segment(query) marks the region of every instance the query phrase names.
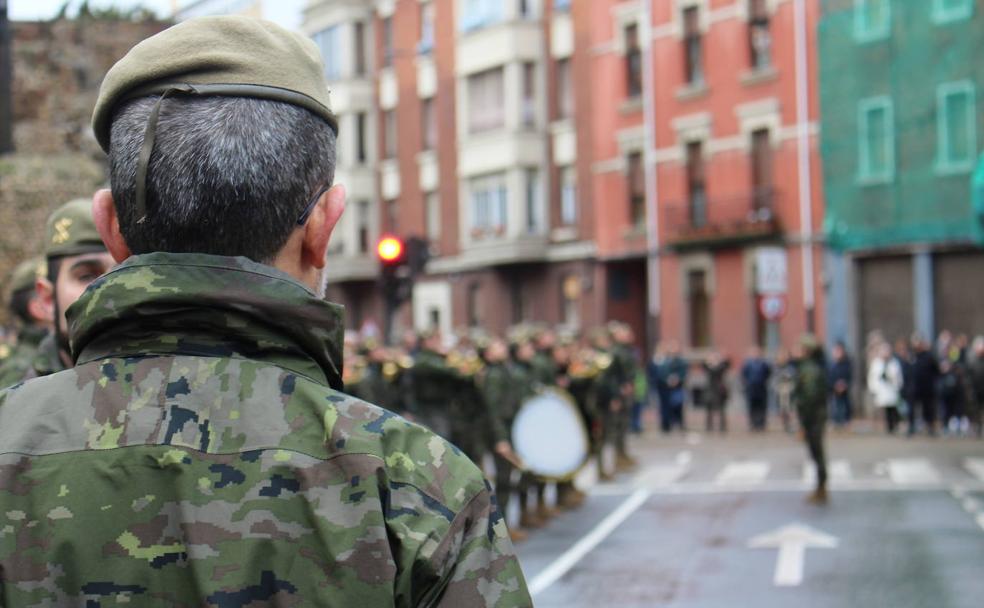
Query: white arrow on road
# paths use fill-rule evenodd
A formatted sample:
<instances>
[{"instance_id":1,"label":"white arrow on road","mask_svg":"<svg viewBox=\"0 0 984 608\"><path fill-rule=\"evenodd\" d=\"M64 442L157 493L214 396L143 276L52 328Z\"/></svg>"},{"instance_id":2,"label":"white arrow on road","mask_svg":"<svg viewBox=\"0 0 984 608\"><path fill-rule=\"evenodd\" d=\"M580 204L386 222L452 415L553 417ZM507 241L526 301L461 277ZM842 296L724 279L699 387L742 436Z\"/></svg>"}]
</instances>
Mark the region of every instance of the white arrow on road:
<instances>
[{"instance_id":1,"label":"white arrow on road","mask_svg":"<svg viewBox=\"0 0 984 608\"><path fill-rule=\"evenodd\" d=\"M836 548L839 544L838 539L832 536L811 528L803 524L793 523L772 532L755 537L749 541L749 548L778 548L779 552L777 559L774 578L774 585L781 587L790 587L799 586L803 579L805 552L807 548Z\"/></svg>"}]
</instances>

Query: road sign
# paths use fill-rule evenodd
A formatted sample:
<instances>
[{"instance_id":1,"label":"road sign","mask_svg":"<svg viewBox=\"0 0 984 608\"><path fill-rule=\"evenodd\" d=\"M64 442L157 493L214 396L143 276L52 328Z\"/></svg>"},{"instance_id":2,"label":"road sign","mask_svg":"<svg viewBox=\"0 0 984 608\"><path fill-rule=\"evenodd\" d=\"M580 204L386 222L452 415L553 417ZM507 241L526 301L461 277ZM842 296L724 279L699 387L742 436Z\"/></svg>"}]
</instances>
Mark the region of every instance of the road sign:
<instances>
[{"instance_id":1,"label":"road sign","mask_svg":"<svg viewBox=\"0 0 984 608\"><path fill-rule=\"evenodd\" d=\"M784 294L788 292L788 278L787 257L785 249L778 247L763 247L756 250L756 293L760 295L773 295Z\"/></svg>"},{"instance_id":2,"label":"road sign","mask_svg":"<svg viewBox=\"0 0 984 608\"><path fill-rule=\"evenodd\" d=\"M760 313L765 320L772 322L779 321L785 316L787 309L786 297L783 295L770 295L766 296L762 296L759 301L759 307Z\"/></svg>"},{"instance_id":3,"label":"road sign","mask_svg":"<svg viewBox=\"0 0 984 608\"><path fill-rule=\"evenodd\" d=\"M832 536L798 523L793 523L772 532L755 537L749 541L749 547L754 549L769 548L775 548L779 549L774 576L774 585L781 587L794 587L802 584L805 558L805 552L807 548L825 548L829 549L838 548L839 540Z\"/></svg>"}]
</instances>

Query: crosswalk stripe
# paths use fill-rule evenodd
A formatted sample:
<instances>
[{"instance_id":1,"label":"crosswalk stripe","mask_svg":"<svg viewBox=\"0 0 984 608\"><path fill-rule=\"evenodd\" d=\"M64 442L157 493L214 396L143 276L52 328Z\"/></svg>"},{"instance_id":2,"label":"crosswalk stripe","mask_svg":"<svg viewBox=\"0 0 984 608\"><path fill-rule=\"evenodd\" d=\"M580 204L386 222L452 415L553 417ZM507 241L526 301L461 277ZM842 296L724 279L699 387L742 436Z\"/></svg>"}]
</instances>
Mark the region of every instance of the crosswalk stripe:
<instances>
[{"instance_id":1,"label":"crosswalk stripe","mask_svg":"<svg viewBox=\"0 0 984 608\"><path fill-rule=\"evenodd\" d=\"M828 465L828 477L830 482L839 482L850 481L854 478L850 463L846 460L832 460ZM811 462L804 462L802 472L802 478L805 483L812 484L816 482L816 470L815 465Z\"/></svg>"},{"instance_id":2,"label":"crosswalk stripe","mask_svg":"<svg viewBox=\"0 0 984 608\"><path fill-rule=\"evenodd\" d=\"M984 459L980 458L967 458L964 464L966 469L975 477L980 481L984 481Z\"/></svg>"},{"instance_id":3,"label":"crosswalk stripe","mask_svg":"<svg viewBox=\"0 0 984 608\"><path fill-rule=\"evenodd\" d=\"M770 463L763 461L747 461L745 462L735 462L727 464L721 472L716 477L714 483L720 485L738 485L762 483L768 475L770 468Z\"/></svg>"},{"instance_id":4,"label":"crosswalk stripe","mask_svg":"<svg viewBox=\"0 0 984 608\"><path fill-rule=\"evenodd\" d=\"M894 483L902 485L935 484L940 482L941 478L939 473L926 459L892 459L888 461L888 473L890 478Z\"/></svg>"}]
</instances>

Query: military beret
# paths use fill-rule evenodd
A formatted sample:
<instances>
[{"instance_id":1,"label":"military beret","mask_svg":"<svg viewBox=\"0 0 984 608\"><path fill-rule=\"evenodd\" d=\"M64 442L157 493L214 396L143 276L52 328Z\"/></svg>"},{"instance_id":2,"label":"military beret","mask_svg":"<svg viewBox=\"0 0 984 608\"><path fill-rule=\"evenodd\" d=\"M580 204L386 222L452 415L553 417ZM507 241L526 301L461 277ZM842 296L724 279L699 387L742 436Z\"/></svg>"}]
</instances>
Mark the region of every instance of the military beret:
<instances>
[{"instance_id":1,"label":"military beret","mask_svg":"<svg viewBox=\"0 0 984 608\"><path fill-rule=\"evenodd\" d=\"M76 255L107 250L97 230L91 214L91 201L87 199L77 199L64 204L57 209L48 217L45 233L45 257L49 259L59 257Z\"/></svg>"},{"instance_id":2,"label":"military beret","mask_svg":"<svg viewBox=\"0 0 984 608\"><path fill-rule=\"evenodd\" d=\"M810 352L818 350L820 348L820 344L817 338L814 334L806 333L801 336L800 341L800 346L806 351Z\"/></svg>"},{"instance_id":3,"label":"military beret","mask_svg":"<svg viewBox=\"0 0 984 608\"><path fill-rule=\"evenodd\" d=\"M103 81L92 119L93 132L104 151L109 151L112 116L116 108L127 100L148 96L160 96L166 93L244 97L280 101L304 108L325 120L337 134L337 120L331 109L324 65L317 45L307 37L289 31L269 21L241 16L218 16L192 19L172 27L139 43L111 68Z\"/></svg>"},{"instance_id":4,"label":"military beret","mask_svg":"<svg viewBox=\"0 0 984 608\"><path fill-rule=\"evenodd\" d=\"M37 278L45 274L46 265L42 258L33 258L24 261L17 265L10 276L8 288L10 293L15 293L29 288L33 290Z\"/></svg>"}]
</instances>

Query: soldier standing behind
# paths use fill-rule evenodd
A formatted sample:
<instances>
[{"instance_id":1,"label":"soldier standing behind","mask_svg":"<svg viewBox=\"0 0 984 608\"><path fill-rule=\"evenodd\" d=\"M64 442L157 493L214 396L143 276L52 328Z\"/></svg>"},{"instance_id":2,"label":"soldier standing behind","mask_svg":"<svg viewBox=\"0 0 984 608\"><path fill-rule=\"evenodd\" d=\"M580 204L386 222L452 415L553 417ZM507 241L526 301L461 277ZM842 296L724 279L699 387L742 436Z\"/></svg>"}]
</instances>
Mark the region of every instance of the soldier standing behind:
<instances>
[{"instance_id":1,"label":"soldier standing behind","mask_svg":"<svg viewBox=\"0 0 984 608\"><path fill-rule=\"evenodd\" d=\"M729 390L727 384L727 375L730 368L730 360L717 351L713 351L702 365L707 376L707 385L705 399L706 411L706 430L709 432L713 430L715 416L720 420L718 428L721 433L725 433L727 429L727 416L726 407L729 396Z\"/></svg>"},{"instance_id":2,"label":"soldier standing behind","mask_svg":"<svg viewBox=\"0 0 984 608\"><path fill-rule=\"evenodd\" d=\"M638 358L633 346L634 336L630 326L619 322L610 329L613 342L612 354L614 363L612 367L614 375L616 408L615 427L616 468L621 471L629 471L637 465L637 461L628 454L628 436L631 424L636 397L635 383L639 368Z\"/></svg>"},{"instance_id":3,"label":"soldier standing behind","mask_svg":"<svg viewBox=\"0 0 984 608\"><path fill-rule=\"evenodd\" d=\"M487 413L496 469L495 488L497 503L504 518L508 519L508 511L511 499L514 493L514 480L517 460L511 445L511 430L520 404L514 376L511 372L507 363L509 355L508 348L502 339L493 339L484 352L485 365L481 377L480 386L487 409ZM515 541L525 540L527 533L520 527L510 527L511 538ZM520 484L518 491L525 491L527 488Z\"/></svg>"},{"instance_id":4,"label":"soldier standing behind","mask_svg":"<svg viewBox=\"0 0 984 608\"><path fill-rule=\"evenodd\" d=\"M67 309L79 299L87 287L113 267L115 262L101 240L92 218L92 201L85 199L76 199L61 206L49 216L46 226L46 246L45 251L47 276L38 281L38 294L43 305L50 310L55 323L52 332L42 340L36 357L23 379L46 376L73 366L68 339L68 328L65 314Z\"/></svg>"},{"instance_id":5,"label":"soldier standing behind","mask_svg":"<svg viewBox=\"0 0 984 608\"><path fill-rule=\"evenodd\" d=\"M828 388L826 364L823 351L814 335L805 335L801 341L802 355L798 368L794 396L796 406L808 451L816 467L817 488L808 498L808 502L818 505L824 505L828 503L827 484L827 471L824 444L824 435L827 418L827 402Z\"/></svg>"},{"instance_id":6,"label":"soldier standing behind","mask_svg":"<svg viewBox=\"0 0 984 608\"><path fill-rule=\"evenodd\" d=\"M414 357L409 382L411 397L410 410L415 420L445 439L451 440L453 407L452 402L455 397L455 390L463 380L461 374L449 365L440 332L432 330L422 333L419 349Z\"/></svg>"},{"instance_id":7,"label":"soldier standing behind","mask_svg":"<svg viewBox=\"0 0 984 608\"><path fill-rule=\"evenodd\" d=\"M10 347L0 368L0 388L9 386L20 381L30 368L37 354L40 343L49 332L52 324L50 310L42 305L36 289L36 283L46 273L43 259L35 258L20 263L11 275L8 307L18 326L16 344Z\"/></svg>"},{"instance_id":8,"label":"soldier standing behind","mask_svg":"<svg viewBox=\"0 0 984 608\"><path fill-rule=\"evenodd\" d=\"M36 283L37 300L46 317L54 320L52 327L40 341L36 350L30 358L11 366L0 373L9 384L52 374L72 366L68 340L68 330L65 312L82 294L89 285L113 267L115 263L100 238L91 214L92 201L85 199L77 199L62 205L49 216L46 223L44 276L39 276Z\"/></svg>"}]
</instances>

